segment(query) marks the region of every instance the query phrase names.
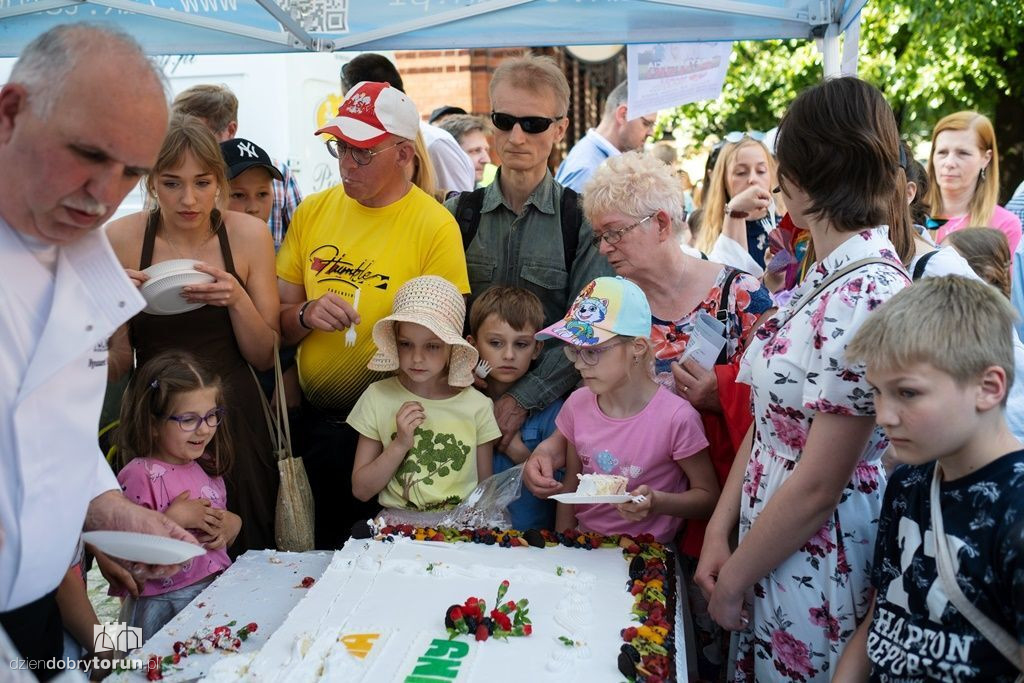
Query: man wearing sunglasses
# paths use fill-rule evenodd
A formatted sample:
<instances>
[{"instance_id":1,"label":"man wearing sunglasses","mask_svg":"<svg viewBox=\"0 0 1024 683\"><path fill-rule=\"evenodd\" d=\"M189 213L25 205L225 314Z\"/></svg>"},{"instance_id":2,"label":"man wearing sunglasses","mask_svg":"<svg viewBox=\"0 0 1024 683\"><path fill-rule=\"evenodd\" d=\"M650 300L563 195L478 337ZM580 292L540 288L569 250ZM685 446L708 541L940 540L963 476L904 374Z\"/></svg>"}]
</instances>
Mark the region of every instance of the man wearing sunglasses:
<instances>
[{"instance_id":1,"label":"man wearing sunglasses","mask_svg":"<svg viewBox=\"0 0 1024 683\"><path fill-rule=\"evenodd\" d=\"M476 214L470 225L460 218L473 299L492 285L522 287L534 292L542 302L546 326L561 318L578 291L595 277L611 274L610 266L590 241L590 227L581 218L574 193L564 202L565 189L554 180L548 168L548 159L554 147L565 135L570 89L563 73L551 58L531 56L504 61L494 72L489 88L494 130L494 149L502 163L491 185L450 199L445 204L457 217L464 215L470 197L475 202ZM534 367L495 403L495 414L503 435L501 448L517 433L529 411L541 411L576 385L580 377L559 350L553 347L543 352Z\"/></svg>"},{"instance_id":2,"label":"man wearing sunglasses","mask_svg":"<svg viewBox=\"0 0 1024 683\"><path fill-rule=\"evenodd\" d=\"M585 136L576 143L559 167L555 177L559 183L581 193L585 184L595 169L607 158L629 151L642 148L647 138L652 135L657 116L656 112L631 119L627 107L628 83L624 81L612 90L607 99L602 117L597 127L589 130Z\"/></svg>"},{"instance_id":3,"label":"man wearing sunglasses","mask_svg":"<svg viewBox=\"0 0 1024 683\"><path fill-rule=\"evenodd\" d=\"M415 155L413 143L421 122L415 106L404 93L384 82L359 82L347 93L335 117L315 133L326 136L327 151L338 160L342 184L303 199L277 256L283 343L298 344L298 373L303 396L304 428L291 430L308 443L299 445L314 495L316 548L334 548L347 537L353 523L377 512L375 503L358 503L351 491L352 458L359 436L344 420L365 388L380 377L365 367L376 349L370 332L376 321L390 314L395 291L407 280L429 274L444 277L465 293L469 291L464 257L455 220L440 204L409 181L409 170Z\"/></svg>"}]
</instances>

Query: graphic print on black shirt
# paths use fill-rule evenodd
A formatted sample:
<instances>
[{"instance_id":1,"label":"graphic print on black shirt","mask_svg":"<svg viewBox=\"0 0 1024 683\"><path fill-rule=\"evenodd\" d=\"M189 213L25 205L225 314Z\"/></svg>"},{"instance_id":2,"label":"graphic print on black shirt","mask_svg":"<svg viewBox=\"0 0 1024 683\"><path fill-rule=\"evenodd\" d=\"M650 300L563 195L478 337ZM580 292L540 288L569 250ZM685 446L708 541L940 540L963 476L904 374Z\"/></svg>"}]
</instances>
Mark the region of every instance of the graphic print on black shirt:
<instances>
[{"instance_id":1,"label":"graphic print on black shirt","mask_svg":"<svg viewBox=\"0 0 1024 683\"><path fill-rule=\"evenodd\" d=\"M905 683L931 681L1013 682L1020 672L964 618L949 601L936 571L934 538L931 530L929 492L934 463L900 467L889 482L879 522L872 582L877 592L874 616L868 637L868 654L872 664L871 680L883 683ZM1024 451L1016 451L956 481L942 483L940 494L946 535L961 590L972 603L1021 643L1024 635Z\"/></svg>"}]
</instances>

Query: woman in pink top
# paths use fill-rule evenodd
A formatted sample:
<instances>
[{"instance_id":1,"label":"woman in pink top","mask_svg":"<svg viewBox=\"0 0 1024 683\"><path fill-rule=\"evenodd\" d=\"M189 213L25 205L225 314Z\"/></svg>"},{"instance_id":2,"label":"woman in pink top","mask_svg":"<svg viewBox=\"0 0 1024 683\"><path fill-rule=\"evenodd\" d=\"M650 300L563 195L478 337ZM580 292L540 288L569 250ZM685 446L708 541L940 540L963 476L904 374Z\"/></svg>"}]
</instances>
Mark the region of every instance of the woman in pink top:
<instances>
[{"instance_id":1,"label":"woman in pink top","mask_svg":"<svg viewBox=\"0 0 1024 683\"><path fill-rule=\"evenodd\" d=\"M564 343L564 350L581 375L585 388L578 389L567 399L556 419L557 430L546 442L565 454L565 492L575 492L578 484L577 473L625 476L628 493L644 498L636 503L568 505L560 501L556 515L556 529L576 528L607 534L652 534L659 542L671 542L685 519L708 519L719 496L718 482L708 454L708 444L699 415L689 402L653 381L653 355L649 336L651 315L645 295L637 285L620 277L600 277L589 283L577 297L565 318L537 333L538 340L550 338Z\"/></svg>"},{"instance_id":2,"label":"woman in pink top","mask_svg":"<svg viewBox=\"0 0 1024 683\"><path fill-rule=\"evenodd\" d=\"M207 553L184 563L180 572L162 580L147 581L138 598L125 597L119 620L142 630L144 640L152 636L231 564L226 549L241 529L241 517L226 510L226 496L223 475L230 468L232 452L227 430L217 430L224 414L220 381L185 352L166 352L154 357L135 374L122 404L118 440L125 464L117 476L126 497L139 505L160 511L188 530L201 542Z\"/></svg>"},{"instance_id":3,"label":"woman in pink top","mask_svg":"<svg viewBox=\"0 0 1024 683\"><path fill-rule=\"evenodd\" d=\"M931 215L927 227L938 232L933 234L936 242L940 242L949 234L966 227L988 227L998 229L1006 235L1012 255L1021 239L1022 227L1017 216L997 205L998 189L998 152L993 126L988 118L976 112L964 111L949 115L940 120L933 130L931 152L928 164L928 176L933 181L927 197Z\"/></svg>"}]
</instances>

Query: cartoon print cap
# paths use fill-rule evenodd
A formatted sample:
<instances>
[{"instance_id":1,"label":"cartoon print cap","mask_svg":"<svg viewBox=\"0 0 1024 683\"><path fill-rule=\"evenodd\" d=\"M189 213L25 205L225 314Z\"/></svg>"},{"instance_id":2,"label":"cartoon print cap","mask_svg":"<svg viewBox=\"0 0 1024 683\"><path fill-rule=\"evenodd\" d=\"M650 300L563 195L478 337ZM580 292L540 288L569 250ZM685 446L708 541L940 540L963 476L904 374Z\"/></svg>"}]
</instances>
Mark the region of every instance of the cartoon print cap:
<instances>
[{"instance_id":1,"label":"cartoon print cap","mask_svg":"<svg viewBox=\"0 0 1024 683\"><path fill-rule=\"evenodd\" d=\"M338 110L338 115L327 122L325 126L317 130L314 134L329 134L357 148L369 149L383 141L389 133L410 140L415 139L419 129L419 115L414 104L403 92L383 82L362 81L349 90Z\"/></svg>"},{"instance_id":2,"label":"cartoon print cap","mask_svg":"<svg viewBox=\"0 0 1024 683\"><path fill-rule=\"evenodd\" d=\"M594 346L617 336L649 336L651 331L651 312L645 293L634 283L621 277L599 277L589 283L579 294L563 319L536 333L535 338L540 340L552 338L577 346Z\"/></svg>"}]
</instances>

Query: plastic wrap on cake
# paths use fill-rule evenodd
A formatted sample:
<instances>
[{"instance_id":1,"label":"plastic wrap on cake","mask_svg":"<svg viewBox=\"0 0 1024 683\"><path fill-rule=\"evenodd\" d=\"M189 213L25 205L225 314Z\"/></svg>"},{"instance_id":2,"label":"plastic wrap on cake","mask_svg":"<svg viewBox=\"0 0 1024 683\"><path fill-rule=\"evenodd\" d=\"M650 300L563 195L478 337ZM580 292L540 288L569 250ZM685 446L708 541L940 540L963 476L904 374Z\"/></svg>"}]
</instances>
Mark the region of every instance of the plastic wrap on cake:
<instances>
[{"instance_id":1,"label":"plastic wrap on cake","mask_svg":"<svg viewBox=\"0 0 1024 683\"><path fill-rule=\"evenodd\" d=\"M385 509L380 512L375 523L379 525L408 525L425 528L447 527L458 528L494 528L506 530L511 528L511 521L507 507L521 496L523 464L521 464L490 477L482 482L467 496L465 500L453 509L441 511L432 511Z\"/></svg>"}]
</instances>

